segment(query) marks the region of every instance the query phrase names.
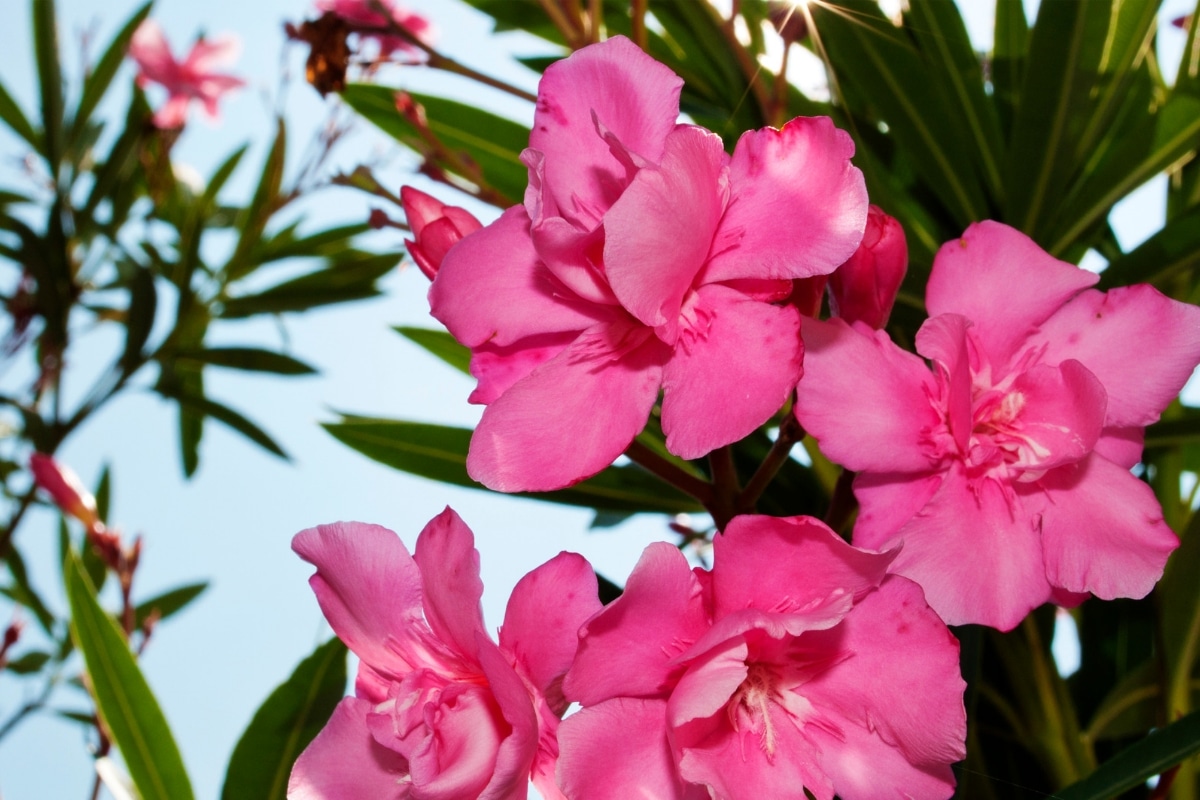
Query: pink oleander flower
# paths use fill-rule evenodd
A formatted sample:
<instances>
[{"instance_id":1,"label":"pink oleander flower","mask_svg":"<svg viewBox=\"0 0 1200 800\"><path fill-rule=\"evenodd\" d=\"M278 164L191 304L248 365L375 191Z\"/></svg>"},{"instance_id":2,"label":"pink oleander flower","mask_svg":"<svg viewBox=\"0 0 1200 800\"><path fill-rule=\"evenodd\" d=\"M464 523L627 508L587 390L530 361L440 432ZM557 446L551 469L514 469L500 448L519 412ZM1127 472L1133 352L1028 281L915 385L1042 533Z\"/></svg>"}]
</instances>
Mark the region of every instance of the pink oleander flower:
<instances>
[{"instance_id":1,"label":"pink oleander flower","mask_svg":"<svg viewBox=\"0 0 1200 800\"><path fill-rule=\"evenodd\" d=\"M907 269L908 254L904 231L899 222L876 206L870 205L863 240L854 254L829 276L830 304L831 314L849 323L862 322L872 328L882 329L886 324Z\"/></svg>"},{"instance_id":2,"label":"pink oleander flower","mask_svg":"<svg viewBox=\"0 0 1200 800\"><path fill-rule=\"evenodd\" d=\"M485 632L480 605L482 586L472 532L449 508L424 527L412 557L395 534L378 526L350 523L319 526L296 535L292 549L318 568L310 582L330 626L360 660L355 697L343 699L325 727L296 761L288 786L289 800L402 800L425 798L491 798L509 800L526 797L530 779L547 800L563 799L555 786L556 729L567 704L561 692L561 679L574 657L579 626L600 608L595 575L582 557L564 552L524 577L513 590L497 645Z\"/></svg>"},{"instance_id":3,"label":"pink oleander flower","mask_svg":"<svg viewBox=\"0 0 1200 800\"><path fill-rule=\"evenodd\" d=\"M473 354L472 371L479 383L470 401L488 405L471 441L467 471L477 480L499 491L550 490L570 485L607 467L643 428L662 390L662 422L670 452L693 459L752 433L783 405L801 372L800 313L786 301L793 279L829 272L851 255L861 239L868 204L862 174L849 163L853 142L827 118L795 119L779 130L769 128L744 134L730 158L717 135L698 126L677 124L681 80L622 36L583 49L547 69L541 82L529 148L521 155L530 172L525 201L450 250L429 292L432 311Z\"/></svg>"},{"instance_id":4,"label":"pink oleander flower","mask_svg":"<svg viewBox=\"0 0 1200 800\"><path fill-rule=\"evenodd\" d=\"M469 212L460 207L449 206L427 194L410 186L402 186L401 191L401 201L414 237L404 241L410 255L424 274L432 280L436 275L447 253L458 241L482 227L482 223Z\"/></svg>"},{"instance_id":5,"label":"pink oleander flower","mask_svg":"<svg viewBox=\"0 0 1200 800\"><path fill-rule=\"evenodd\" d=\"M64 513L77 519L88 528L103 531L105 527L99 516L98 508L94 497L84 486L76 474L68 467L59 463L49 455L35 452L30 457L30 468L36 485L48 494L57 507Z\"/></svg>"},{"instance_id":6,"label":"pink oleander flower","mask_svg":"<svg viewBox=\"0 0 1200 800\"><path fill-rule=\"evenodd\" d=\"M938 250L925 297L930 317L916 336L916 350L933 364L895 346L884 333L841 321L805 322L806 372L797 389L796 415L829 458L859 473L853 487L862 508L854 530L854 544L878 550L904 544L891 569L922 584L930 604L950 624L979 623L1010 630L1032 609L1053 597L1090 593L1105 599L1145 596L1161 575L1168 555L1178 543L1149 487L1129 473L1141 455L1143 432L1180 391L1200 359L1200 309L1167 298L1148 285L1094 291L1098 276L1050 257L1022 233L996 222L981 222Z\"/></svg>"},{"instance_id":7,"label":"pink oleander flower","mask_svg":"<svg viewBox=\"0 0 1200 800\"><path fill-rule=\"evenodd\" d=\"M665 800L803 798L806 790L819 800L863 800L892 797L932 800L951 797L955 783L950 765L964 757L966 725L958 642L924 601L919 585L886 572L896 552L878 554L852 548L814 518L735 517L715 540L713 570L690 569L679 549L665 543L650 544L628 580L624 594L583 626L578 655L563 684L568 698L584 706L559 726L559 782L571 800Z\"/></svg>"},{"instance_id":8,"label":"pink oleander flower","mask_svg":"<svg viewBox=\"0 0 1200 800\"><path fill-rule=\"evenodd\" d=\"M317 0L316 6L319 11L333 13L351 25L385 29L390 25L389 21L406 30L417 39L428 44L432 43L434 32L433 26L425 17L409 10L394 0ZM384 33L365 33L360 31L359 35L377 41L382 54L386 56L398 51L415 56L424 55L417 47L401 36ZM378 8L387 12L387 17Z\"/></svg>"},{"instance_id":9,"label":"pink oleander flower","mask_svg":"<svg viewBox=\"0 0 1200 800\"><path fill-rule=\"evenodd\" d=\"M198 40L183 61L176 61L159 25L150 19L142 23L134 34L128 52L139 67L138 85L144 88L150 83L160 84L168 90L168 101L154 114L153 121L158 128L165 129L181 128L185 123L189 104L193 99L201 101L208 116L214 119L218 117L218 99L227 92L244 85L244 81L231 75L216 72L215 68L235 59L239 46L235 37L222 37L212 41Z\"/></svg>"}]
</instances>

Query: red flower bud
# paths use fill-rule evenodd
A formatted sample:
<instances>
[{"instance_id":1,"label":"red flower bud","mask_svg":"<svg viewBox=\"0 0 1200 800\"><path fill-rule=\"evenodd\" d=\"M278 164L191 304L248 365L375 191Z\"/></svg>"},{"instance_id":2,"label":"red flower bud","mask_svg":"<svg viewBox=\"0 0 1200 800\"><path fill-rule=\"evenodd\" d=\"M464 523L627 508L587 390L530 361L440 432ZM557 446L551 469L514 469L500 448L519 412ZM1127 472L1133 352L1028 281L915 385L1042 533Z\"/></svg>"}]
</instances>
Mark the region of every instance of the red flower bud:
<instances>
[{"instance_id":1,"label":"red flower bud","mask_svg":"<svg viewBox=\"0 0 1200 800\"><path fill-rule=\"evenodd\" d=\"M863 241L856 252L830 276L830 301L831 313L849 322L862 321L877 330L885 326L907 268L907 247L903 229L899 222L875 206L870 205Z\"/></svg>"},{"instance_id":2,"label":"red flower bud","mask_svg":"<svg viewBox=\"0 0 1200 800\"><path fill-rule=\"evenodd\" d=\"M45 454L35 452L30 458L30 466L35 482L65 514L75 517L89 529L105 529L99 517L95 499L70 468L58 463L51 457Z\"/></svg>"},{"instance_id":3,"label":"red flower bud","mask_svg":"<svg viewBox=\"0 0 1200 800\"><path fill-rule=\"evenodd\" d=\"M435 198L410 186L403 186L401 190L401 198L414 238L405 242L410 255L430 281L434 278L445 256L458 241L482 227L480 221L463 208L445 205Z\"/></svg>"}]
</instances>

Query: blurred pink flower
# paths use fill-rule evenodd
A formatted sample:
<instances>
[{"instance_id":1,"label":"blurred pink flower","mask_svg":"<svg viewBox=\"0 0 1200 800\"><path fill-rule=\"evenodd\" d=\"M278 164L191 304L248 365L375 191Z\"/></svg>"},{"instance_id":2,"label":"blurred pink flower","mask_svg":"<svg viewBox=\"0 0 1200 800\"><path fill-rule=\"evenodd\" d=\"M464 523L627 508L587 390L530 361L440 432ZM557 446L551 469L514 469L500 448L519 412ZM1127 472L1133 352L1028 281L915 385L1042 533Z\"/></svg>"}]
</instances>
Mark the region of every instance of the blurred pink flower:
<instances>
[{"instance_id":1,"label":"blurred pink flower","mask_svg":"<svg viewBox=\"0 0 1200 800\"><path fill-rule=\"evenodd\" d=\"M964 757L966 726L958 643L926 603L916 583L885 573L895 553L875 554L851 547L814 518L735 517L715 540L713 570L691 570L678 548L662 542L648 546L621 595L583 627L578 655L563 684L568 698L584 706L559 726L559 781L571 800L622 800L646 797L667 800L797 798L806 790L819 800L897 797L930 800L950 797L955 783L950 765Z\"/></svg>"},{"instance_id":2,"label":"blurred pink flower","mask_svg":"<svg viewBox=\"0 0 1200 800\"><path fill-rule=\"evenodd\" d=\"M296 535L292 549L318 568L310 582L329 624L360 660L355 696L341 701L328 724L296 761L289 783L289 800L339 800L421 798L525 798L530 779L547 800L562 800L553 780L557 756L556 729L567 704L561 692L561 679L575 655L579 626L600 608L595 575L583 557L565 552L525 576L513 590L497 645L485 632L480 605L482 587L472 533L453 511L448 508L421 531L413 557L394 533L378 526L350 523L319 526Z\"/></svg>"},{"instance_id":3,"label":"blurred pink flower","mask_svg":"<svg viewBox=\"0 0 1200 800\"><path fill-rule=\"evenodd\" d=\"M868 210L867 221L862 243L851 257L829 276L830 312L849 323L859 321L879 330L885 326L906 271L908 258L906 239L900 223L872 204Z\"/></svg>"},{"instance_id":4,"label":"blurred pink flower","mask_svg":"<svg viewBox=\"0 0 1200 800\"><path fill-rule=\"evenodd\" d=\"M446 205L432 196L410 186L402 186L401 198L413 239L405 241L408 252L423 273L431 280L435 277L447 253L458 241L482 227L480 221L463 208Z\"/></svg>"},{"instance_id":5,"label":"blurred pink flower","mask_svg":"<svg viewBox=\"0 0 1200 800\"><path fill-rule=\"evenodd\" d=\"M316 5L318 10L335 14L351 25L385 29L389 24L388 15L395 25L404 29L417 39L431 45L435 33L432 24L421 15L408 10L395 0L317 0ZM399 51L414 55L423 55L420 50L402 36L358 31L359 35L377 41L383 56ZM380 8L387 12L388 16L381 13Z\"/></svg>"},{"instance_id":6,"label":"blurred pink flower","mask_svg":"<svg viewBox=\"0 0 1200 800\"><path fill-rule=\"evenodd\" d=\"M35 452L30 457L30 468L37 486L47 493L55 504L64 513L77 519L89 529L104 530L105 526L99 518L97 505L94 497L84 486L76 474L68 467L59 463L49 455Z\"/></svg>"},{"instance_id":7,"label":"blurred pink flower","mask_svg":"<svg viewBox=\"0 0 1200 800\"><path fill-rule=\"evenodd\" d=\"M500 491L553 490L577 482L609 466L643 428L661 392L666 448L689 460L741 439L768 420L787 400L802 369L798 309L785 303L794 279L830 272L851 255L861 239L868 205L863 177L849 162L854 143L827 118L796 118L782 128L745 132L730 158L716 133L678 122L681 79L622 36L580 50L544 71L529 146L522 155L530 176L523 203L450 249L430 290L431 312L473 353L472 372L480 381L470 401L488 405L472 438L467 471L487 486Z\"/></svg>"},{"instance_id":8,"label":"blurred pink flower","mask_svg":"<svg viewBox=\"0 0 1200 800\"><path fill-rule=\"evenodd\" d=\"M1105 599L1145 596L1161 575L1168 555L1179 544L1149 486L1129 473L1140 457L1144 430L1182 389L1200 358L1200 308L1169 299L1147 284L1095 291L1096 275L1050 257L1025 235L997 222L980 222L938 250L927 289L928 320L917 334L916 349L933 367L860 323L805 321L806 372L797 389L796 416L829 458L858 473L853 486L861 506L853 543L878 550L904 544L891 569L920 583L932 607L950 624L979 623L1010 630L1033 608L1052 598L1087 592Z\"/></svg>"},{"instance_id":9,"label":"blurred pink flower","mask_svg":"<svg viewBox=\"0 0 1200 800\"><path fill-rule=\"evenodd\" d=\"M181 128L185 123L189 104L193 99L201 101L208 116L215 119L218 115L218 100L222 94L244 85L244 81L231 75L216 72L215 68L235 59L239 46L235 38L227 36L212 41L198 40L183 62L175 59L160 27L153 20L146 20L137 29L130 44L129 53L139 67L138 85L144 87L151 83L160 84L168 90L168 101L154 114L153 121L156 126L163 129Z\"/></svg>"}]
</instances>

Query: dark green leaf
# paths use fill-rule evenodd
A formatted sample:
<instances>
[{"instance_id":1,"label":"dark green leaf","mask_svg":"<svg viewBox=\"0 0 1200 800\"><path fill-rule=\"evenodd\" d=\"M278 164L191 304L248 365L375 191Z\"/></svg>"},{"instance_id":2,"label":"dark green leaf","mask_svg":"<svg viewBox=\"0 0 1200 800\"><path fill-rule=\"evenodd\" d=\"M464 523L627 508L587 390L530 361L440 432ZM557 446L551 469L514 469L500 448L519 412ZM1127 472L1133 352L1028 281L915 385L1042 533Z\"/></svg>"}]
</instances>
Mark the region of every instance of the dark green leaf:
<instances>
[{"instance_id":1,"label":"dark green leaf","mask_svg":"<svg viewBox=\"0 0 1200 800\"><path fill-rule=\"evenodd\" d=\"M111 487L112 481L111 474L111 470L108 464L104 464L94 495L97 507L98 518L105 523L109 522L109 517L111 501Z\"/></svg>"},{"instance_id":2,"label":"dark green leaf","mask_svg":"<svg viewBox=\"0 0 1200 800\"><path fill-rule=\"evenodd\" d=\"M126 330L125 346L120 361L120 366L127 376L141 367L145 360L143 349L149 338L154 323L157 306L157 293L153 271L146 268L134 268L129 278L129 292L130 298L125 320Z\"/></svg>"},{"instance_id":3,"label":"dark green leaf","mask_svg":"<svg viewBox=\"0 0 1200 800\"><path fill-rule=\"evenodd\" d=\"M28 143L36 151L40 152L42 148L38 135L20 108L1 82L0 85L0 119L11 128L14 132Z\"/></svg>"},{"instance_id":4,"label":"dark green leaf","mask_svg":"<svg viewBox=\"0 0 1200 800\"><path fill-rule=\"evenodd\" d=\"M995 28L991 75L994 99L1006 134L1011 131L1013 119L1025 73L1025 64L1028 57L1030 36L1023 0L997 0L995 14Z\"/></svg>"},{"instance_id":5,"label":"dark green leaf","mask_svg":"<svg viewBox=\"0 0 1200 800\"><path fill-rule=\"evenodd\" d=\"M121 633L99 603L77 557L70 555L64 565L64 580L71 609L72 634L85 659L94 700L107 728L120 752L142 800L191 800L194 796L183 762L167 722Z\"/></svg>"},{"instance_id":6,"label":"dark green leaf","mask_svg":"<svg viewBox=\"0 0 1200 800\"><path fill-rule=\"evenodd\" d=\"M345 693L347 678L346 659L347 647L335 638L318 648L298 665L290 677L273 691L256 713L234 749L226 772L221 800L285 800L289 775L295 760L326 723Z\"/></svg>"},{"instance_id":7,"label":"dark green leaf","mask_svg":"<svg viewBox=\"0 0 1200 800\"><path fill-rule=\"evenodd\" d=\"M188 605L207 589L209 582L203 581L175 588L137 604L135 611L135 627L141 629L153 613L160 621L177 613Z\"/></svg>"},{"instance_id":8,"label":"dark green leaf","mask_svg":"<svg viewBox=\"0 0 1200 800\"><path fill-rule=\"evenodd\" d=\"M148 15L154 0L150 0L137 10L113 39L85 81L81 98L73 120L73 136L77 136L87 123L92 112L107 91L119 67L126 57L129 45L135 31Z\"/></svg>"},{"instance_id":9,"label":"dark green leaf","mask_svg":"<svg viewBox=\"0 0 1200 800\"><path fill-rule=\"evenodd\" d=\"M257 266L249 256L261 237L272 214L276 211L284 173L287 137L285 122L279 117L275 138L266 160L253 196L249 204L240 212L237 224L239 236L238 243L224 270L230 280L235 280L248 274Z\"/></svg>"},{"instance_id":10,"label":"dark green leaf","mask_svg":"<svg viewBox=\"0 0 1200 800\"><path fill-rule=\"evenodd\" d=\"M497 191L514 204L521 201L527 182L527 169L519 160L520 153L528 145L530 130L524 126L469 105L428 95L413 93L411 97L425 108L429 128L449 150L467 154L480 171L484 183ZM427 152L428 146L416 127L396 109L395 91L386 87L363 84L353 84L346 87L341 96L352 108L386 133L419 152ZM467 170L455 169L456 173L470 180L475 179ZM449 169L454 165L441 164Z\"/></svg>"},{"instance_id":11,"label":"dark green leaf","mask_svg":"<svg viewBox=\"0 0 1200 800\"><path fill-rule=\"evenodd\" d=\"M52 635L52 630L56 620L55 616L48 608L31 584L23 557L15 545L11 541L5 560L14 583L0 591L11 599L27 608L34 614L43 630Z\"/></svg>"},{"instance_id":12,"label":"dark green leaf","mask_svg":"<svg viewBox=\"0 0 1200 800\"><path fill-rule=\"evenodd\" d=\"M253 254L255 260L262 263L293 257L313 257L320 256L336 258L346 255L350 249L349 244L354 237L371 230L367 223L356 223L328 229L303 237L277 237L263 240Z\"/></svg>"},{"instance_id":13,"label":"dark green leaf","mask_svg":"<svg viewBox=\"0 0 1200 800\"><path fill-rule=\"evenodd\" d=\"M248 145L242 145L233 152L216 170L205 188L203 204L206 208L215 203L219 193L238 166L248 149Z\"/></svg>"},{"instance_id":14,"label":"dark green leaf","mask_svg":"<svg viewBox=\"0 0 1200 800\"><path fill-rule=\"evenodd\" d=\"M1108 288L1142 282L1151 283L1162 289L1166 289L1168 282L1177 276L1200 267L1200 207L1196 207L1176 218L1132 251L1112 263L1101 275L1101 288Z\"/></svg>"},{"instance_id":15,"label":"dark green leaf","mask_svg":"<svg viewBox=\"0 0 1200 800\"><path fill-rule=\"evenodd\" d=\"M29 651L8 662L4 668L18 675L29 675L39 671L51 660L51 654L40 651Z\"/></svg>"},{"instance_id":16,"label":"dark green leaf","mask_svg":"<svg viewBox=\"0 0 1200 800\"><path fill-rule=\"evenodd\" d=\"M286 375L305 375L317 372L312 367L288 355L258 348L244 347L223 347L180 351L175 354L176 361L193 362L196 367L207 365L243 370Z\"/></svg>"},{"instance_id":17,"label":"dark green leaf","mask_svg":"<svg viewBox=\"0 0 1200 800\"><path fill-rule=\"evenodd\" d=\"M409 326L398 326L394 329L408 339L451 366L466 374L470 374L469 367L471 356L470 350L455 340L451 334L443 330L426 329Z\"/></svg>"},{"instance_id":18,"label":"dark green leaf","mask_svg":"<svg viewBox=\"0 0 1200 800\"><path fill-rule=\"evenodd\" d=\"M288 456L273 439L255 424L239 413L230 408L201 395L196 395L160 386L158 390L165 396L177 401L182 411L186 411L201 417L212 417L248 438L268 451L286 460Z\"/></svg>"},{"instance_id":19,"label":"dark green leaf","mask_svg":"<svg viewBox=\"0 0 1200 800\"><path fill-rule=\"evenodd\" d=\"M258 294L231 298L225 301L220 316L226 319L244 318L260 314L274 314L303 311L319 306L365 299L376 296L380 293L374 282L395 267L401 258L400 254L383 254L373 256L355 255L353 259L339 262L327 268L282 283Z\"/></svg>"},{"instance_id":20,"label":"dark green leaf","mask_svg":"<svg viewBox=\"0 0 1200 800\"><path fill-rule=\"evenodd\" d=\"M465 463L471 435L470 430L438 425L344 415L342 422L322 425L337 439L374 460L400 470L445 483L472 488L484 488L467 475ZM702 511L702 507L693 499L636 466L609 468L595 476L572 487L549 493L527 493L520 495L547 501L610 511L677 513Z\"/></svg>"},{"instance_id":21,"label":"dark green leaf","mask_svg":"<svg viewBox=\"0 0 1200 800\"><path fill-rule=\"evenodd\" d=\"M45 155L51 174L56 176L63 151L63 124L64 120L63 81L58 43L58 31L55 4L54 0L33 0L33 27L34 45L40 90L43 132L45 139Z\"/></svg>"},{"instance_id":22,"label":"dark green leaf","mask_svg":"<svg viewBox=\"0 0 1200 800\"><path fill-rule=\"evenodd\" d=\"M1056 800L1107 800L1143 783L1200 751L1200 711L1191 714L1149 734L1146 738L1131 746L1103 764L1088 777L1055 793Z\"/></svg>"}]
</instances>

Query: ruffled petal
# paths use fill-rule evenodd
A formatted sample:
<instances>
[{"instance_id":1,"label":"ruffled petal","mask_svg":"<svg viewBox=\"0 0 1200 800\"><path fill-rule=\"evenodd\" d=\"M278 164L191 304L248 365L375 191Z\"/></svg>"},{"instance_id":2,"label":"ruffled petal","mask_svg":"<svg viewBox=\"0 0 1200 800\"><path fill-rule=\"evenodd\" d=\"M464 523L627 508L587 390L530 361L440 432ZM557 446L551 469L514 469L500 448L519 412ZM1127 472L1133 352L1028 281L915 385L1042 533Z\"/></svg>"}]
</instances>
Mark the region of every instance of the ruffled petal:
<instances>
[{"instance_id":1,"label":"ruffled petal","mask_svg":"<svg viewBox=\"0 0 1200 800\"><path fill-rule=\"evenodd\" d=\"M678 336L682 303L705 261L728 191L722 176L726 156L719 136L696 126L681 126L668 136L661 166L642 169L604 217L605 238L604 260L609 282L618 299L633 316L656 330L663 341L673 344Z\"/></svg>"},{"instance_id":2,"label":"ruffled petal","mask_svg":"<svg viewBox=\"0 0 1200 800\"><path fill-rule=\"evenodd\" d=\"M1162 410L1177 396L1200 360L1200 308L1168 298L1145 284L1118 288L1105 293L1088 290L1044 322L1030 340L1032 347L1046 347L1044 361L1054 364L1071 358L1079 361L1097 376L1108 394L1107 426L1145 426L1157 420Z\"/></svg>"},{"instance_id":3,"label":"ruffled petal","mask_svg":"<svg viewBox=\"0 0 1200 800\"><path fill-rule=\"evenodd\" d=\"M942 246L936 255L926 291L926 306L931 317L946 313L958 313L975 323L973 331L994 368L1001 371L1028 336L1074 295L1095 283L1099 278L1094 274L1053 258L1023 233L997 222L983 221L971 225L961 237Z\"/></svg>"},{"instance_id":4,"label":"ruffled petal","mask_svg":"<svg viewBox=\"0 0 1200 800\"><path fill-rule=\"evenodd\" d=\"M336 707L329 721L298 758L290 775L287 792L287 800L359 800L367 796L384 800L408 800L407 763L403 757L377 743L367 728L366 717L371 709L371 702L356 698L344 698Z\"/></svg>"},{"instance_id":5,"label":"ruffled petal","mask_svg":"<svg viewBox=\"0 0 1200 800\"><path fill-rule=\"evenodd\" d=\"M454 645L458 652L474 658L476 649L476 636L485 634L481 602L483 586L479 573L479 555L474 546L473 532L452 509L446 508L426 525L418 537L413 559L420 568L424 597L425 616L436 637L445 643Z\"/></svg>"},{"instance_id":6,"label":"ruffled petal","mask_svg":"<svg viewBox=\"0 0 1200 800\"><path fill-rule=\"evenodd\" d=\"M1014 424L1014 435L1025 441L1018 450L1019 458L1013 465L1018 468L1041 470L1079 461L1092 451L1100 435L1105 415L1106 394L1098 379L1078 361L1068 360L1056 367L1040 364L1021 374L1013 384L1011 396L1020 398L1023 405Z\"/></svg>"},{"instance_id":7,"label":"ruffled petal","mask_svg":"<svg viewBox=\"0 0 1200 800\"><path fill-rule=\"evenodd\" d=\"M490 225L464 238L448 252L430 288L429 297L432 315L444 324L461 343L472 348L490 341L502 347L532 335L585 330L596 321L587 306L565 297L563 287L539 261L529 234L529 219L522 207L512 207Z\"/></svg>"},{"instance_id":8,"label":"ruffled petal","mask_svg":"<svg viewBox=\"0 0 1200 800\"><path fill-rule=\"evenodd\" d=\"M564 719L559 728L560 761L558 771L559 783L567 797L577 800L629 800L633 798L653 798L657 800L690 800L679 780L667 733L665 700L619 697L584 709Z\"/></svg>"},{"instance_id":9,"label":"ruffled petal","mask_svg":"<svg viewBox=\"0 0 1200 800\"><path fill-rule=\"evenodd\" d=\"M928 432L939 424L939 417L930 400L935 395L934 378L920 358L897 347L884 333L851 327L840 320L820 321L805 319L801 327L805 346L804 373L798 385L795 413L803 427L818 439L824 455L854 471L895 472L925 472L936 462L937 454L930 449Z\"/></svg>"},{"instance_id":10,"label":"ruffled petal","mask_svg":"<svg viewBox=\"0 0 1200 800\"><path fill-rule=\"evenodd\" d=\"M481 632L478 636L480 664L487 679L490 691L510 729L495 753L495 767L485 789L478 796L480 800L523 800L527 797L531 768L539 747L539 723L533 700L524 682L498 647ZM456 800L466 794L447 796L446 800Z\"/></svg>"},{"instance_id":11,"label":"ruffled petal","mask_svg":"<svg viewBox=\"0 0 1200 800\"><path fill-rule=\"evenodd\" d=\"M588 561L578 554L564 552L531 572L520 580L511 594L499 636L500 648L512 655L523 668L535 687L545 696L553 709L559 713L565 710L566 702L562 695L561 681L574 659L579 643L579 629L593 615L601 610L595 573Z\"/></svg>"},{"instance_id":12,"label":"ruffled petal","mask_svg":"<svg viewBox=\"0 0 1200 800\"><path fill-rule=\"evenodd\" d=\"M934 363L943 391L942 400L947 410L947 419L952 435L960 453L966 451L973 430L972 409L972 385L968 347L968 330L972 323L960 314L943 314L927 320L916 333L916 351Z\"/></svg>"},{"instance_id":13,"label":"ruffled petal","mask_svg":"<svg viewBox=\"0 0 1200 800\"><path fill-rule=\"evenodd\" d=\"M795 306L777 306L753 300L742 293L718 284L702 287L692 310L696 321L683 330L669 362L664 366L662 418L668 451L687 459L694 459L749 435L783 406L800 376L803 350L800 334L800 318Z\"/></svg>"},{"instance_id":14,"label":"ruffled petal","mask_svg":"<svg viewBox=\"0 0 1200 800\"><path fill-rule=\"evenodd\" d=\"M552 359L568 347L578 335L575 331L528 337L513 344L501 347L488 342L475 348L471 353L470 368L471 375L477 379L477 385L467 400L472 403L488 405L494 402L518 381L529 375L538 366Z\"/></svg>"},{"instance_id":15,"label":"ruffled petal","mask_svg":"<svg viewBox=\"0 0 1200 800\"><path fill-rule=\"evenodd\" d=\"M867 216L868 200L863 174L848 161L854 152L853 140L827 117L795 118L779 130L768 128L744 133L736 145L730 168L731 201L720 226L704 282L714 282L740 278L803 278L832 272L854 253L862 238Z\"/></svg>"},{"instance_id":16,"label":"ruffled petal","mask_svg":"<svg viewBox=\"0 0 1200 800\"><path fill-rule=\"evenodd\" d=\"M683 82L669 68L650 57L624 36L615 36L598 45L585 48L547 68L540 83L529 147L544 154L544 188L552 197L560 215L571 219L586 215L588 210L609 208L627 184L626 169L611 153L609 145L596 129L597 120L629 149L655 163L661 158L666 137L674 127L679 114L679 96Z\"/></svg>"},{"instance_id":17,"label":"ruffled petal","mask_svg":"<svg viewBox=\"0 0 1200 800\"><path fill-rule=\"evenodd\" d=\"M1027 505L1039 508L1047 576L1053 585L1075 592L1089 592L1105 600L1121 597L1141 598L1148 594L1162 574L1168 555L1178 547L1178 538L1164 522L1161 508L1150 487L1121 467L1096 454L1079 464L1048 471L1035 488L1028 489Z\"/></svg>"},{"instance_id":18,"label":"ruffled petal","mask_svg":"<svg viewBox=\"0 0 1200 800\"><path fill-rule=\"evenodd\" d=\"M1093 451L1126 469L1130 469L1140 461L1144 447L1145 429L1139 425L1128 427L1110 427L1103 429Z\"/></svg>"},{"instance_id":19,"label":"ruffled petal","mask_svg":"<svg viewBox=\"0 0 1200 800\"><path fill-rule=\"evenodd\" d=\"M513 385L487 408L473 435L467 461L468 474L490 488L502 492L549 491L569 486L604 469L618 457L645 425L658 394L666 348L640 326L616 323L585 331L569 347Z\"/></svg>"},{"instance_id":20,"label":"ruffled petal","mask_svg":"<svg viewBox=\"0 0 1200 800\"><path fill-rule=\"evenodd\" d=\"M701 601L700 585L684 557L675 546L665 543L655 543L648 546L628 579L623 594L587 623L582 630L578 653L564 683L566 697L587 707L618 696L651 696L669 690L680 674L680 668L672 662L708 630L708 619Z\"/></svg>"}]
</instances>

